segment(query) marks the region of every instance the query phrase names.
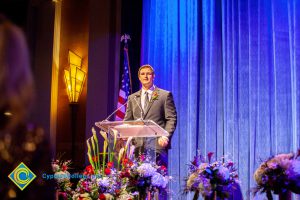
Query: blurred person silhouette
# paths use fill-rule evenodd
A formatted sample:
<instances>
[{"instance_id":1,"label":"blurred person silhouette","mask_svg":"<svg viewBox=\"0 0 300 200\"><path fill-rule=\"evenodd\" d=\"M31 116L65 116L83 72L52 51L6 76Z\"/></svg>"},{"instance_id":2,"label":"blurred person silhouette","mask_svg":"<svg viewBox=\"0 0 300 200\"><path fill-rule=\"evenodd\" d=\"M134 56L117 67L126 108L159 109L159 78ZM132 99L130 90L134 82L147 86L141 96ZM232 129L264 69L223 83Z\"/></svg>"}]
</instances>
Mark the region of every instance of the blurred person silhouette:
<instances>
[{"instance_id":1,"label":"blurred person silhouette","mask_svg":"<svg viewBox=\"0 0 300 200\"><path fill-rule=\"evenodd\" d=\"M0 193L1 199L54 199L53 190L54 188L51 182L42 178L42 174L51 172L51 167L50 146L43 129L27 122L28 115L34 99L34 85L30 67L29 54L25 37L21 29L16 26L0 14ZM22 161L37 177L22 191L7 177Z\"/></svg>"}]
</instances>

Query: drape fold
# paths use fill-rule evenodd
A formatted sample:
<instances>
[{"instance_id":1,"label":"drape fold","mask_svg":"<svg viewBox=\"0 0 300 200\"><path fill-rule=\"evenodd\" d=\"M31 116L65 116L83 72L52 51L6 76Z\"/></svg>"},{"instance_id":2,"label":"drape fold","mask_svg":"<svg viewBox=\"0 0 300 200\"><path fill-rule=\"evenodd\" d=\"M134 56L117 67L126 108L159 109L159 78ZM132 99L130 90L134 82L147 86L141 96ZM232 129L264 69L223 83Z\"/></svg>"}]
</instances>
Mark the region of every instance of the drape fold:
<instances>
[{"instance_id":1,"label":"drape fold","mask_svg":"<svg viewBox=\"0 0 300 200\"><path fill-rule=\"evenodd\" d=\"M218 158L225 156L232 159L237 165L241 183L241 191L244 199L252 199L249 192L254 185L253 174L262 160L279 153L285 153L295 151L300 147L300 61L300 1L295 0L279 1L257 0L253 1L247 0L209 1L186 0L171 1L173 0L157 1L145 0L143 4L143 22L141 64L150 63L156 70L155 85L173 92L178 112L178 126L172 140L172 148L169 152L169 173L174 176L174 181L169 185L174 198L187 199L191 197L181 195L184 184L184 179L187 175L187 165L198 152L205 155L212 150ZM242 198L236 193L235 199ZM259 195L256 199L262 199Z\"/></svg>"}]
</instances>

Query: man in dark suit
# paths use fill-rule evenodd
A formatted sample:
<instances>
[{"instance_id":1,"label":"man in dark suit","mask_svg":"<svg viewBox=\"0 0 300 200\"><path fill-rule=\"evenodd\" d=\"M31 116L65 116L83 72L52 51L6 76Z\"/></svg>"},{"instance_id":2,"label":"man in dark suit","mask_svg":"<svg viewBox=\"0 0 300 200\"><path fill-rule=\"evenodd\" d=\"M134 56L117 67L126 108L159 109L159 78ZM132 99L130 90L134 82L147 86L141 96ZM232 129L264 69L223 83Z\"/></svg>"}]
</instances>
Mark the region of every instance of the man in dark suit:
<instances>
[{"instance_id":1,"label":"man in dark suit","mask_svg":"<svg viewBox=\"0 0 300 200\"><path fill-rule=\"evenodd\" d=\"M136 148L139 152L144 153L156 151L156 159L158 164L167 166L168 160L168 156L167 151L170 146L170 142L172 135L175 131L177 120L177 115L172 93L168 91L161 89L154 85L153 81L155 76L154 69L149 65L144 65L139 68L138 77L142 85L142 89L134 93L128 97L128 101L126 113L124 120L126 121L133 120L141 119L146 120L152 120L164 129L169 133L168 137L164 136L157 138L135 138L134 140Z\"/></svg>"}]
</instances>

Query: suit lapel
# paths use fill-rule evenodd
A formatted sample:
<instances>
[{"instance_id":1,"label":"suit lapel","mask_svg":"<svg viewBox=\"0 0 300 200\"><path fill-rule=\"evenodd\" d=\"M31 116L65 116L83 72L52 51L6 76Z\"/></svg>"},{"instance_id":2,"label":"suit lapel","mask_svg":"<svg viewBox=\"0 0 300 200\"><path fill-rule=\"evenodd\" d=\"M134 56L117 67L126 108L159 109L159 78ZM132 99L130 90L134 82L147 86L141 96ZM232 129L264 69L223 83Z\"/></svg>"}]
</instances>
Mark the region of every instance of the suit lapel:
<instances>
[{"instance_id":1,"label":"suit lapel","mask_svg":"<svg viewBox=\"0 0 300 200\"><path fill-rule=\"evenodd\" d=\"M144 118L145 118L150 109L154 102L155 101L157 100L153 100L153 96L154 92L157 92L158 96L159 99L159 89L156 87L151 96L151 99L146 110L144 114Z\"/></svg>"},{"instance_id":2,"label":"suit lapel","mask_svg":"<svg viewBox=\"0 0 300 200\"><path fill-rule=\"evenodd\" d=\"M137 104L138 102L138 107L141 108L142 108L141 101L141 96L142 90L140 90L136 96L137 103L136 101ZM141 109L142 113L144 113L143 110L142 111Z\"/></svg>"}]
</instances>

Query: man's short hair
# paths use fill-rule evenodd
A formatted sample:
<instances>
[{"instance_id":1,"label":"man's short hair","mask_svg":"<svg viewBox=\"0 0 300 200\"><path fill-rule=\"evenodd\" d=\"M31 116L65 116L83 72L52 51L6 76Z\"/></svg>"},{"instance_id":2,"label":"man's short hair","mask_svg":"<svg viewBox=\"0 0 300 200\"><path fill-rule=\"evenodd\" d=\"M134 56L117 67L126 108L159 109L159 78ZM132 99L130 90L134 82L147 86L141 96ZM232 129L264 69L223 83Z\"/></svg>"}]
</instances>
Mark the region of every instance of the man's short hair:
<instances>
[{"instance_id":1,"label":"man's short hair","mask_svg":"<svg viewBox=\"0 0 300 200\"><path fill-rule=\"evenodd\" d=\"M153 75L154 73L155 75L155 71L153 67L149 64L144 64L146 65L143 65L139 68L138 73L138 77L140 74L141 69L147 68L151 69Z\"/></svg>"}]
</instances>

